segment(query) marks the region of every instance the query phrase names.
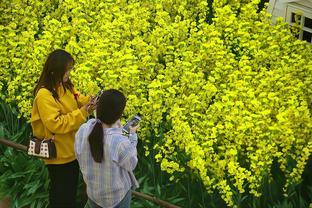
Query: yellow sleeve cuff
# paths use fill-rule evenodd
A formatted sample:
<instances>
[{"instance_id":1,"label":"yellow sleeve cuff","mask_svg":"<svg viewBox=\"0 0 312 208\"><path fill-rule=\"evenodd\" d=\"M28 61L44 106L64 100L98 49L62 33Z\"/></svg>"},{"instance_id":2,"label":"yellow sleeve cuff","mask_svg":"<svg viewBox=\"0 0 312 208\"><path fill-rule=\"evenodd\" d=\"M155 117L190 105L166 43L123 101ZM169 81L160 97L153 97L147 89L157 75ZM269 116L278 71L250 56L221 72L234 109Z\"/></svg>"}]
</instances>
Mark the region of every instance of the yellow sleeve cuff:
<instances>
[{"instance_id":1,"label":"yellow sleeve cuff","mask_svg":"<svg viewBox=\"0 0 312 208\"><path fill-rule=\"evenodd\" d=\"M87 118L89 114L84 108L80 108L80 111L84 118L86 119Z\"/></svg>"}]
</instances>

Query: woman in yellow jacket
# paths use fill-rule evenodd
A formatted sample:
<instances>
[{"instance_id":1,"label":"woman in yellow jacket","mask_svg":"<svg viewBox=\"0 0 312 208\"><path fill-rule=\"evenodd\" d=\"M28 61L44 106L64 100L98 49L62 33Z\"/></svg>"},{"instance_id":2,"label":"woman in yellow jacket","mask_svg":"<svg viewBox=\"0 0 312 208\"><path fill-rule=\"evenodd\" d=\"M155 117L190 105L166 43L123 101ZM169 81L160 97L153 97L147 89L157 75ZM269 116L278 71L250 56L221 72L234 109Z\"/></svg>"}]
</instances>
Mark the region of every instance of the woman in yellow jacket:
<instances>
[{"instance_id":1,"label":"woman in yellow jacket","mask_svg":"<svg viewBox=\"0 0 312 208\"><path fill-rule=\"evenodd\" d=\"M56 146L57 158L44 161L48 169L50 181L49 196L49 207L58 208L62 207L70 208L76 206L76 194L79 171L79 167L74 152L74 142L75 134L81 124L85 122L89 114L95 109L96 105L93 97L87 97L80 94L75 90L73 85L69 78L69 74L74 65L74 59L70 54L63 50L55 50L47 58L45 65L34 92L35 97L32 110L31 119L31 123L34 136L41 139L54 137L54 141Z\"/></svg>"}]
</instances>

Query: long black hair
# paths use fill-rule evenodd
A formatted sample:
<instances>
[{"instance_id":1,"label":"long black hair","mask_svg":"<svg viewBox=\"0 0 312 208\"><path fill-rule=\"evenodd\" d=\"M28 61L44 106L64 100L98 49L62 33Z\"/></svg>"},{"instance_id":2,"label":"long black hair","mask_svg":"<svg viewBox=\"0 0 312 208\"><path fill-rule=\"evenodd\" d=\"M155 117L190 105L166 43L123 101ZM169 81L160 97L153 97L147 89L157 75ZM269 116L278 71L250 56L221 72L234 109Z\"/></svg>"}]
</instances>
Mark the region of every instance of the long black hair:
<instances>
[{"instance_id":1,"label":"long black hair","mask_svg":"<svg viewBox=\"0 0 312 208\"><path fill-rule=\"evenodd\" d=\"M38 82L33 93L35 97L40 88L45 88L49 90L52 94L55 99L58 99L59 97L56 91L56 86L60 83L61 83L65 92L67 88L68 89L72 92L73 92L73 85L69 78L64 84L63 79L63 78L70 64L74 65L75 62L72 56L67 52L63 50L59 49L58 49L49 54L49 55L46 61L42 72Z\"/></svg>"},{"instance_id":2,"label":"long black hair","mask_svg":"<svg viewBox=\"0 0 312 208\"><path fill-rule=\"evenodd\" d=\"M109 125L114 124L117 120L121 118L123 112L126 104L126 99L123 93L119 91L114 89L110 89L103 92L99 99L96 110L97 121L93 129L88 138L90 146L91 154L95 162L100 163L104 158L104 153L103 130L102 123Z\"/></svg>"}]
</instances>

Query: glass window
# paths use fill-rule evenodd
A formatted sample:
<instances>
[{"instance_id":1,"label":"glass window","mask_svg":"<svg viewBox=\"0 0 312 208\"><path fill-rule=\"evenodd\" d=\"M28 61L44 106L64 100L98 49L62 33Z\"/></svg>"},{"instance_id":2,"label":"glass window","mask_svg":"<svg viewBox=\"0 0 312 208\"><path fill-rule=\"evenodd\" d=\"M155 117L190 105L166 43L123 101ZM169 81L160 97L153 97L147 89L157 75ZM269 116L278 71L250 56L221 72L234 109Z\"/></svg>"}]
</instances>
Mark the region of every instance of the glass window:
<instances>
[{"instance_id":1,"label":"glass window","mask_svg":"<svg viewBox=\"0 0 312 208\"><path fill-rule=\"evenodd\" d=\"M308 28L312 29L312 19L307 17L305 17L304 20L304 26Z\"/></svg>"},{"instance_id":2,"label":"glass window","mask_svg":"<svg viewBox=\"0 0 312 208\"><path fill-rule=\"evenodd\" d=\"M311 43L311 41L312 33L305 31L303 31L303 33L302 40L306 40L306 41Z\"/></svg>"},{"instance_id":3,"label":"glass window","mask_svg":"<svg viewBox=\"0 0 312 208\"><path fill-rule=\"evenodd\" d=\"M292 13L291 16L291 22L294 23L299 23L300 25L301 19L301 15L298 15L294 13Z\"/></svg>"},{"instance_id":4,"label":"glass window","mask_svg":"<svg viewBox=\"0 0 312 208\"><path fill-rule=\"evenodd\" d=\"M286 13L286 19L291 25L298 24L299 24L301 28L299 34L296 35L297 38L308 42L308 43L312 43L312 12L311 8L305 6L295 2L290 2L292 3L288 3Z\"/></svg>"}]
</instances>

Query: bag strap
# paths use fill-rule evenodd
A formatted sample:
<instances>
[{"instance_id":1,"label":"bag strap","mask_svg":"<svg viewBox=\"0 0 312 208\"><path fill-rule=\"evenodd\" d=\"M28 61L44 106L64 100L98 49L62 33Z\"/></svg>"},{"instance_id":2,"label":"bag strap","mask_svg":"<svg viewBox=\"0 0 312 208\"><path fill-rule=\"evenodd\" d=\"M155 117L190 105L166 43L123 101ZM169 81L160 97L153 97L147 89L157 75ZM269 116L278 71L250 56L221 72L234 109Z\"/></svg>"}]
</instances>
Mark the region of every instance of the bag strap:
<instances>
[{"instance_id":1,"label":"bag strap","mask_svg":"<svg viewBox=\"0 0 312 208\"><path fill-rule=\"evenodd\" d=\"M43 141L41 141L37 139L36 138L35 143L34 152L37 154L39 154L41 149L40 150L41 146L41 142Z\"/></svg>"},{"instance_id":2,"label":"bag strap","mask_svg":"<svg viewBox=\"0 0 312 208\"><path fill-rule=\"evenodd\" d=\"M46 138L42 140L42 142L45 141L47 141L51 139L52 140L56 139L55 138L55 134L53 133L52 132L52 137L50 138Z\"/></svg>"}]
</instances>

